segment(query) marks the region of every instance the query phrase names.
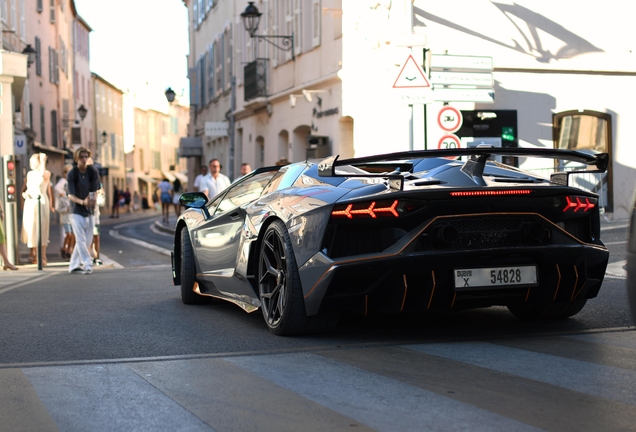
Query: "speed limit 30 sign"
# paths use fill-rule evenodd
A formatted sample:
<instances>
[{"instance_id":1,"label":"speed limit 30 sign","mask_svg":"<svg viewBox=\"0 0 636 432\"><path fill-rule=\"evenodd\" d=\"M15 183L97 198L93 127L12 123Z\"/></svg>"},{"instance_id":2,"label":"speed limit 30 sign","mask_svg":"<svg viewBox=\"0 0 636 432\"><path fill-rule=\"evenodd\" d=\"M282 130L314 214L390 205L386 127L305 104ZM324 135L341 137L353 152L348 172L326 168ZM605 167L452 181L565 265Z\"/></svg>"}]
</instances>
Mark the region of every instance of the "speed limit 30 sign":
<instances>
[{"instance_id":1,"label":"speed limit 30 sign","mask_svg":"<svg viewBox=\"0 0 636 432\"><path fill-rule=\"evenodd\" d=\"M437 121L439 126L443 131L448 133L452 133L460 129L462 125L463 119L461 112L457 109L453 107L449 106L444 106L439 110Z\"/></svg>"},{"instance_id":2,"label":"speed limit 30 sign","mask_svg":"<svg viewBox=\"0 0 636 432\"><path fill-rule=\"evenodd\" d=\"M451 134L446 134L439 139L438 145L438 149L443 150L450 149L454 149L461 148L461 141L457 135Z\"/></svg>"}]
</instances>

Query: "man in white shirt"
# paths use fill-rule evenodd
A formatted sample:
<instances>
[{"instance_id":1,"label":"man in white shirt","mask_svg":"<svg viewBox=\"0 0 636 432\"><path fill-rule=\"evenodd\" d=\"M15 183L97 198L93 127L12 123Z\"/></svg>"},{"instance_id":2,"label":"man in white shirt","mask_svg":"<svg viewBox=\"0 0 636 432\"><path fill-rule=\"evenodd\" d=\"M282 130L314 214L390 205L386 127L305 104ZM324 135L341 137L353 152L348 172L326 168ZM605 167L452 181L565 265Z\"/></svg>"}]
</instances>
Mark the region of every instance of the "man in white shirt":
<instances>
[{"instance_id":1,"label":"man in white shirt","mask_svg":"<svg viewBox=\"0 0 636 432\"><path fill-rule=\"evenodd\" d=\"M208 171L207 166L203 165L201 167L201 173L198 175L196 177L193 184L195 192L196 191L201 191L201 183L202 179L206 176Z\"/></svg>"},{"instance_id":2,"label":"man in white shirt","mask_svg":"<svg viewBox=\"0 0 636 432\"><path fill-rule=\"evenodd\" d=\"M222 167L218 159L215 158L210 160L209 165L209 172L202 180L199 189L200 192L204 192L210 200L212 199L231 184L229 178L220 172Z\"/></svg>"}]
</instances>

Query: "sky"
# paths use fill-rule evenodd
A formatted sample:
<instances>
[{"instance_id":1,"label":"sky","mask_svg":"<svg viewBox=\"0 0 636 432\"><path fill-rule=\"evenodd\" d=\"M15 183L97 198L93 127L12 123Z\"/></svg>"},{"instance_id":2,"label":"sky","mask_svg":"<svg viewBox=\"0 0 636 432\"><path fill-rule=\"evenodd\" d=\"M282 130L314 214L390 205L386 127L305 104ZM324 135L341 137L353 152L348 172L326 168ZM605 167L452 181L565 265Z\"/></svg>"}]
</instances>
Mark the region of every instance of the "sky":
<instances>
[{"instance_id":1,"label":"sky","mask_svg":"<svg viewBox=\"0 0 636 432\"><path fill-rule=\"evenodd\" d=\"M106 3L93 0L75 0L77 12L93 30L90 35L90 70L122 90L129 90L144 98L149 98L148 104L152 107L165 102L165 90L170 86L176 93L179 100L187 104L189 84L187 78L188 31L187 10L182 0L110 0Z\"/></svg>"}]
</instances>

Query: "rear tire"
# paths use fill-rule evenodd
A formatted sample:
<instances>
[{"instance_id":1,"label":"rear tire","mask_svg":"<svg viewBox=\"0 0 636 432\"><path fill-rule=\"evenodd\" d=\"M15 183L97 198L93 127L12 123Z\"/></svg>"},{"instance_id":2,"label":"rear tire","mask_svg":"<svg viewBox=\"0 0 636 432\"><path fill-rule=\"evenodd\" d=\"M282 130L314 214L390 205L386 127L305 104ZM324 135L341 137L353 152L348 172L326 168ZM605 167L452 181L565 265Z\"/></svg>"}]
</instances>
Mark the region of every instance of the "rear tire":
<instances>
[{"instance_id":1,"label":"rear tire","mask_svg":"<svg viewBox=\"0 0 636 432\"><path fill-rule=\"evenodd\" d=\"M588 299L578 299L571 302L564 302L550 303L538 305L528 305L508 306L509 311L518 318L524 320L557 319L564 319L575 315L582 310Z\"/></svg>"},{"instance_id":2,"label":"rear tire","mask_svg":"<svg viewBox=\"0 0 636 432\"><path fill-rule=\"evenodd\" d=\"M181 231L181 250L182 254L180 262L180 266L181 298L183 303L188 305L195 304L202 304L209 303L207 298L199 295L193 291L194 285L196 281L196 269L193 248L187 227L183 227Z\"/></svg>"},{"instance_id":3,"label":"rear tire","mask_svg":"<svg viewBox=\"0 0 636 432\"><path fill-rule=\"evenodd\" d=\"M306 313L302 288L298 270L289 235L282 221L275 221L266 229L260 248L258 273L259 295L264 318L271 332L277 335L292 335L322 332L332 329L337 325L339 315L326 311L316 316L308 317Z\"/></svg>"}]
</instances>

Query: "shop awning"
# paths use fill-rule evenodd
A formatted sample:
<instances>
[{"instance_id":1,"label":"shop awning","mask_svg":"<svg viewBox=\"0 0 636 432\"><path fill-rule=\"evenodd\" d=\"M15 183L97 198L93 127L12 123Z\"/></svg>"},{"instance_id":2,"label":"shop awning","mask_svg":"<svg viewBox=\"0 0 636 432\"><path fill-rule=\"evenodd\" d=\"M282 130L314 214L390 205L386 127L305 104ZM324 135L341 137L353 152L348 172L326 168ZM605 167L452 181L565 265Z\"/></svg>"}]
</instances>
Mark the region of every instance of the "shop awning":
<instances>
[{"instance_id":1,"label":"shop awning","mask_svg":"<svg viewBox=\"0 0 636 432\"><path fill-rule=\"evenodd\" d=\"M49 145L45 144L35 141L34 143L34 147L44 151L65 155L71 154L72 157L72 153L68 152L70 150L62 149Z\"/></svg>"},{"instance_id":2,"label":"shop awning","mask_svg":"<svg viewBox=\"0 0 636 432\"><path fill-rule=\"evenodd\" d=\"M171 182L173 182L175 179L175 177L171 171L166 171L162 170L162 172L163 176Z\"/></svg>"},{"instance_id":3,"label":"shop awning","mask_svg":"<svg viewBox=\"0 0 636 432\"><path fill-rule=\"evenodd\" d=\"M187 175L184 174L176 171L166 171L162 170L162 172L163 176L169 180L170 182L174 182L175 178L178 178L182 185L187 185L188 179Z\"/></svg>"}]
</instances>

